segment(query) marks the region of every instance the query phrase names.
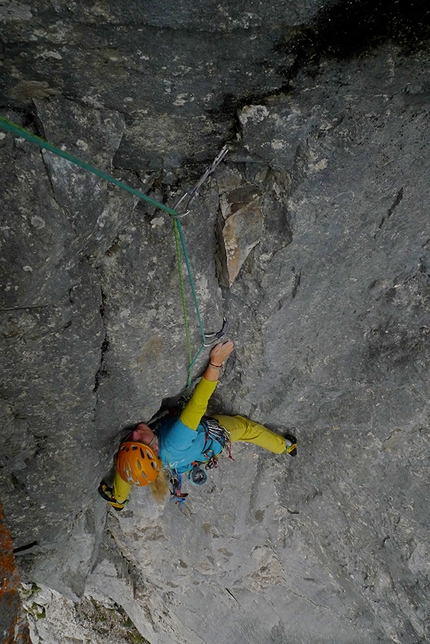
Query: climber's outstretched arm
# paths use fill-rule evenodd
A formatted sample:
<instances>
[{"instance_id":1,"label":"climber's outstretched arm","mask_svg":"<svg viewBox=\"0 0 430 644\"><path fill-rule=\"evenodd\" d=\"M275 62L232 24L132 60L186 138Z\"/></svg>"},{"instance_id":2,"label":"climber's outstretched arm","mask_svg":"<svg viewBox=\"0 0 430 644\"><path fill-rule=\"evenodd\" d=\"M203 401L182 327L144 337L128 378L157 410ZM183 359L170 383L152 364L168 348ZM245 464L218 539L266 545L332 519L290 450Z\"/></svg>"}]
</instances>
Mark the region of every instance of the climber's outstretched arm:
<instances>
[{"instance_id":1,"label":"climber's outstretched arm","mask_svg":"<svg viewBox=\"0 0 430 644\"><path fill-rule=\"evenodd\" d=\"M191 429L196 430L207 408L208 402L217 385L220 370L224 362L234 349L234 344L230 340L224 343L220 343L213 347L210 353L210 360L201 380L197 385L193 393L191 398L185 406L180 416L180 420Z\"/></svg>"}]
</instances>

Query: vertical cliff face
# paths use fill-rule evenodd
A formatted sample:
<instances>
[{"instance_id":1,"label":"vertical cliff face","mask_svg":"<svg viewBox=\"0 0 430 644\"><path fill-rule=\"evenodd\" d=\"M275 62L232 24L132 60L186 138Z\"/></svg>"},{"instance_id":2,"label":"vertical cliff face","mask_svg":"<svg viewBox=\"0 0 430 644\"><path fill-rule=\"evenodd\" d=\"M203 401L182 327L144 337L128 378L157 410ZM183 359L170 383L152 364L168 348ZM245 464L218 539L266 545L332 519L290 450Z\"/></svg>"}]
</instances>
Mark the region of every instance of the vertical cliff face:
<instances>
[{"instance_id":1,"label":"vertical cliff face","mask_svg":"<svg viewBox=\"0 0 430 644\"><path fill-rule=\"evenodd\" d=\"M60 614L67 614L69 636L103 641L104 630L88 636L88 620L123 619L123 609L151 644L218 642L423 642L428 639L429 567L428 512L429 286L428 168L429 90L428 15L418 2L410 16L402 2L391 12L381 3L319 7L321 3L231 4L193 3L134 6L97 2L85 8L60 2L29 5L7 1L0 9L2 43L2 115L169 205L196 182L225 142L230 150L225 160L205 183L182 221L205 330L218 330L225 315L236 347L211 404L213 410L246 414L280 432L293 427L299 439L299 458L275 456L251 446L235 445L233 463L225 457L205 488L192 488L186 505L158 507L143 490L133 490L130 504L120 515L107 510L95 489L108 472L123 429L156 413L163 399L180 393L186 381L187 355L172 222L169 216L56 156L9 134L0 134L2 196L0 284L1 291L2 419L0 461L3 506L24 580L46 588L33 599L45 608L38 641L55 641ZM199 347L198 324L187 292L193 350ZM116 638L132 637L120 627Z\"/></svg>"}]
</instances>

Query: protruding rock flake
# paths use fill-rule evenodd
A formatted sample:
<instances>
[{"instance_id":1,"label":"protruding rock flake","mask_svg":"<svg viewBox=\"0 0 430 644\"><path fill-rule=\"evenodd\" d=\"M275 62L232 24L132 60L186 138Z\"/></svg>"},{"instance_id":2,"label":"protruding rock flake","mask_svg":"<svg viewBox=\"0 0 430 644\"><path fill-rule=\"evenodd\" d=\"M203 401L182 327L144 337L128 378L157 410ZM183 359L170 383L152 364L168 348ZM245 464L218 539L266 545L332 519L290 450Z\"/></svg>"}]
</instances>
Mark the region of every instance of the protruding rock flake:
<instances>
[{"instance_id":1,"label":"protruding rock flake","mask_svg":"<svg viewBox=\"0 0 430 644\"><path fill-rule=\"evenodd\" d=\"M261 240L264 223L264 216L261 208L262 202L262 194L257 187L250 184L246 184L227 192L221 193L220 198L222 240L224 251L224 272L229 287L235 281L244 262L252 250Z\"/></svg>"}]
</instances>

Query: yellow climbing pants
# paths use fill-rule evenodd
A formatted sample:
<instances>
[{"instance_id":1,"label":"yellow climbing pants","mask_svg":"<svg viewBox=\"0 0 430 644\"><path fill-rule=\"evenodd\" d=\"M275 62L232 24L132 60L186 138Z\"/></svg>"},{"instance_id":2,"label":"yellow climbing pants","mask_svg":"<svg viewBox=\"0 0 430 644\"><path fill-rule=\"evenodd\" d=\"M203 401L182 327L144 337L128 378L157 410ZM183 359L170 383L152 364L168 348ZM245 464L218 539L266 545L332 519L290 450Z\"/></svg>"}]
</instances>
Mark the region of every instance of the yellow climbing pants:
<instances>
[{"instance_id":1,"label":"yellow climbing pants","mask_svg":"<svg viewBox=\"0 0 430 644\"><path fill-rule=\"evenodd\" d=\"M286 451L286 441L284 437L272 431L260 424L239 415L234 416L220 415L216 414L212 416L224 427L228 430L232 442L241 442L252 443L276 454L280 454ZM122 479L116 470L113 488L113 495L120 503L126 500L132 487Z\"/></svg>"},{"instance_id":2,"label":"yellow climbing pants","mask_svg":"<svg viewBox=\"0 0 430 644\"><path fill-rule=\"evenodd\" d=\"M260 424L239 415L234 416L214 415L215 419L228 430L232 442L240 441L254 444L276 454L280 454L286 451L286 439L282 436L277 434ZM180 420L191 429L196 430L202 418L206 411L208 402L217 385L217 381L208 381L203 377L196 386L191 398L187 403L181 413ZM113 486L113 494L116 500L121 503L127 499L131 489L130 485L121 478L116 469Z\"/></svg>"},{"instance_id":3,"label":"yellow climbing pants","mask_svg":"<svg viewBox=\"0 0 430 644\"><path fill-rule=\"evenodd\" d=\"M279 454L283 453L286 449L286 439L281 435L277 434L260 424L239 415L233 416L220 415L216 414L213 417L224 427L228 430L232 442L238 441L243 442L252 443L274 453Z\"/></svg>"}]
</instances>

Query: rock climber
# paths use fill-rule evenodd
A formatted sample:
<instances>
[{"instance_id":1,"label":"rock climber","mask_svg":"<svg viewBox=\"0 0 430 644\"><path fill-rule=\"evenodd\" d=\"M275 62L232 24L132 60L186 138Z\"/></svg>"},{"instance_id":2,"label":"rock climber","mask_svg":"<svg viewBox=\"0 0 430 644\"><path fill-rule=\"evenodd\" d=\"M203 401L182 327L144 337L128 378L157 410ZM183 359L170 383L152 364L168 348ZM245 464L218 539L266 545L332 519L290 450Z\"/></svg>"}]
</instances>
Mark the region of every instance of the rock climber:
<instances>
[{"instance_id":1,"label":"rock climber","mask_svg":"<svg viewBox=\"0 0 430 644\"><path fill-rule=\"evenodd\" d=\"M169 481L172 487L171 494L181 503L186 495L181 492L182 474L187 473L190 481L199 486L207 480L207 475L202 465L207 469L217 466L217 459L224 447L229 447L231 442L250 442L276 454L286 453L292 456L297 455L297 440L290 434L280 435L257 423L240 416L215 415L211 418L204 417L208 402L217 385L220 372L226 360L234 349L233 341L219 342L210 352L209 364L190 398L179 415L163 417L152 426L140 422L121 444L117 455L115 474L112 488L102 481L99 488L100 495L117 510L122 510L128 498L132 485L142 486L149 485L156 500L160 503L169 492Z\"/></svg>"}]
</instances>

